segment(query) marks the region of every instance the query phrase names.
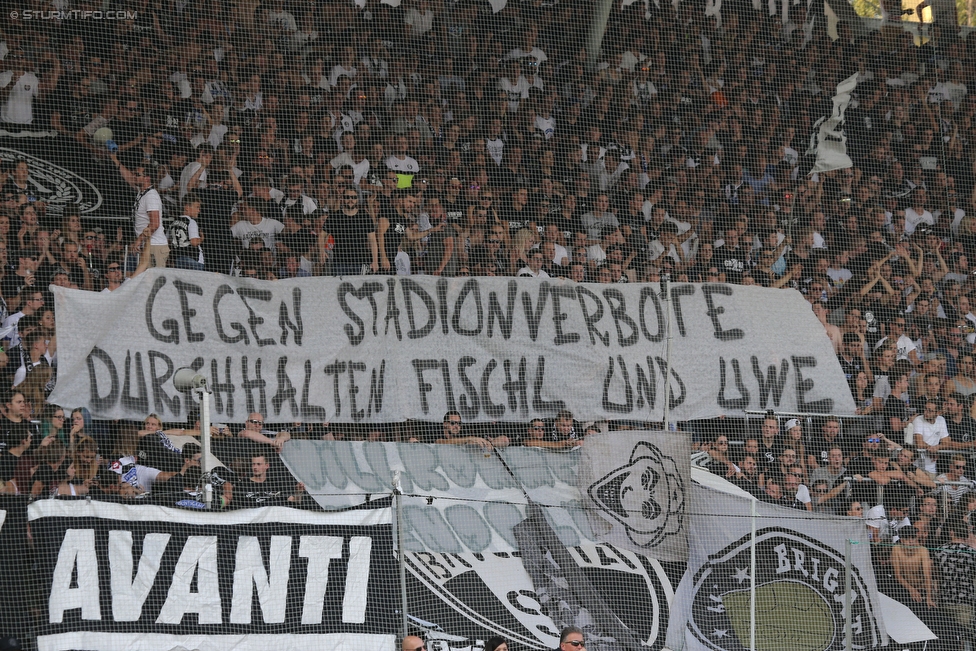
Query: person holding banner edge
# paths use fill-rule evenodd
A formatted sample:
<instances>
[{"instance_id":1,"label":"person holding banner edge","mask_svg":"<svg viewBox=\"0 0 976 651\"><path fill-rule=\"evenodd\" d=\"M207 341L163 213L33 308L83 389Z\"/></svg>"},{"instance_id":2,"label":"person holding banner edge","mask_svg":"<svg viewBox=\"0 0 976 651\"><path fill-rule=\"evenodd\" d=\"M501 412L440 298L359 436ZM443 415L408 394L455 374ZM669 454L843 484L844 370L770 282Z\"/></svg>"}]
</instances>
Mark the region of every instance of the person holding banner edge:
<instances>
[{"instance_id":1,"label":"person holding banner edge","mask_svg":"<svg viewBox=\"0 0 976 651\"><path fill-rule=\"evenodd\" d=\"M563 449L579 447L583 444L583 439L576 433L573 413L568 410L561 410L555 417L550 435L527 440L524 444L529 447L538 447L552 449Z\"/></svg>"},{"instance_id":2,"label":"person holding banner edge","mask_svg":"<svg viewBox=\"0 0 976 651\"><path fill-rule=\"evenodd\" d=\"M272 446L279 454L285 442L291 439L289 432L284 431L279 432L273 436L268 436L273 433L263 429L264 421L264 417L258 412L250 413L244 427L237 435L241 438L246 438L257 443L263 443Z\"/></svg>"},{"instance_id":3,"label":"person holding banner edge","mask_svg":"<svg viewBox=\"0 0 976 651\"><path fill-rule=\"evenodd\" d=\"M508 437L503 435L492 437L461 436L462 421L460 413L456 411L449 411L444 415L442 435L435 442L439 444L460 445L471 445L481 448L488 455L496 448L503 448L508 446L510 442Z\"/></svg>"}]
</instances>

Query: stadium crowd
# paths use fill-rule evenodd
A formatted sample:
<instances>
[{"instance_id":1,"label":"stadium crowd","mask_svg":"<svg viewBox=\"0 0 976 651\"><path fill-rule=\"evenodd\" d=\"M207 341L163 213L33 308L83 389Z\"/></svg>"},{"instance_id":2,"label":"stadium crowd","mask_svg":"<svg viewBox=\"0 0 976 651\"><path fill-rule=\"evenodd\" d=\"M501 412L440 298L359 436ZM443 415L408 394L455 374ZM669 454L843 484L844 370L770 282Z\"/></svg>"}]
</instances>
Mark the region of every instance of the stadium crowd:
<instances>
[{"instance_id":1,"label":"stadium crowd","mask_svg":"<svg viewBox=\"0 0 976 651\"><path fill-rule=\"evenodd\" d=\"M765 500L810 512L865 517L888 588L930 621L940 608L962 627L971 627L976 591L976 540L968 522L976 501L967 478L976 476L969 452L976 446L974 272L968 261L976 258L976 95L968 95L976 66L968 41L936 28L921 46L897 26L855 37L847 24L831 39L817 3L787 24L745 3L724 2L720 20L700 2L632 4L612 11L599 58L587 54L581 1L486 2L209 2L199 5L142 1L102 7L138 10L131 18L112 21L5 21L0 44L0 126L7 137L58 137L130 212L92 221L45 204L28 159L0 166L0 303L3 403L0 479L5 494L102 496L199 506L199 432L148 418L142 424L94 422L87 412L45 403L57 372L57 337L49 284L108 292L148 267L170 266L271 280L318 275L407 274L554 277L596 283L675 281L753 284L802 292L833 343L859 409L855 421L761 419L762 427L709 427L697 443L707 467ZM513 430L475 424L462 437L459 416L449 413L435 429L414 422L381 429L294 423L267 429L262 414L250 414L246 423L214 426L218 493L222 508L276 503L314 507L277 457L289 438L455 442L484 448L518 444L573 450L604 425L578 423L568 414ZM819 118L830 114L836 85L859 72L844 126L850 167L812 174L807 144Z\"/></svg>"}]
</instances>

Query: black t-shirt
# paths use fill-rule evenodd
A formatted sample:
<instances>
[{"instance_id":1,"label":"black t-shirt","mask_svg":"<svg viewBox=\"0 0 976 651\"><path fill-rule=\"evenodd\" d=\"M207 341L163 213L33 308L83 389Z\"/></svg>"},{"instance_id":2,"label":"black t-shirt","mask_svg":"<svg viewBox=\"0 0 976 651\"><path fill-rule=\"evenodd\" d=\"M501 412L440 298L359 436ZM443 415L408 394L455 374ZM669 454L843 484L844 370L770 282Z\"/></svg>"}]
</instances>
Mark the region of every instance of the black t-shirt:
<instances>
[{"instance_id":1,"label":"black t-shirt","mask_svg":"<svg viewBox=\"0 0 976 651\"><path fill-rule=\"evenodd\" d=\"M360 210L354 215L348 215L341 211L329 216L325 223L325 230L333 236L335 243L333 258L333 263L337 265L357 265L368 264L372 262L368 239L368 235L375 232L375 227L373 221L365 211Z\"/></svg>"},{"instance_id":2,"label":"black t-shirt","mask_svg":"<svg viewBox=\"0 0 976 651\"><path fill-rule=\"evenodd\" d=\"M904 401L892 394L885 399L882 413L885 420L884 425L886 432L886 436L895 440L902 433L893 431L890 426L890 419L896 417L904 421L908 421L908 408Z\"/></svg>"},{"instance_id":3,"label":"black t-shirt","mask_svg":"<svg viewBox=\"0 0 976 651\"><path fill-rule=\"evenodd\" d=\"M574 234L577 232L587 232L578 213L567 216L560 212L549 214L548 221L555 223L557 227L563 234L567 241L567 249L571 251L572 247L568 245L573 241Z\"/></svg>"},{"instance_id":4,"label":"black t-shirt","mask_svg":"<svg viewBox=\"0 0 976 651\"><path fill-rule=\"evenodd\" d=\"M190 255L191 239L189 235L189 217L184 215L175 218L171 224L167 233L169 246L180 255Z\"/></svg>"},{"instance_id":5,"label":"black t-shirt","mask_svg":"<svg viewBox=\"0 0 976 651\"><path fill-rule=\"evenodd\" d=\"M849 457L852 453L849 446L842 436L838 436L829 442L822 434L814 434L810 442L806 447L806 454L815 458L820 467L824 467L828 465L829 459L829 450L833 448L840 448L843 452L845 458Z\"/></svg>"},{"instance_id":6,"label":"black t-shirt","mask_svg":"<svg viewBox=\"0 0 976 651\"><path fill-rule=\"evenodd\" d=\"M862 365L862 360L859 358L846 359L843 355L838 355L837 359L844 373L853 396L856 392L856 379L859 372L863 370Z\"/></svg>"},{"instance_id":7,"label":"black t-shirt","mask_svg":"<svg viewBox=\"0 0 976 651\"><path fill-rule=\"evenodd\" d=\"M31 196L35 196L35 199L40 198L33 194L33 186L29 183L24 187L18 187L11 175L0 188L0 197L5 199L10 198L14 198L20 195L26 195L29 201ZM11 231L16 234L15 228L12 224ZM15 242L16 236L10 239Z\"/></svg>"},{"instance_id":8,"label":"black t-shirt","mask_svg":"<svg viewBox=\"0 0 976 651\"><path fill-rule=\"evenodd\" d=\"M384 247L387 259L392 266L401 243L407 231L410 221L407 217L400 214L393 207L383 216L389 221L389 226L384 234Z\"/></svg>"},{"instance_id":9,"label":"black t-shirt","mask_svg":"<svg viewBox=\"0 0 976 651\"><path fill-rule=\"evenodd\" d=\"M20 457L13 455L5 448L0 450L0 480L9 481L14 477L17 465L20 461Z\"/></svg>"},{"instance_id":10,"label":"black t-shirt","mask_svg":"<svg viewBox=\"0 0 976 651\"><path fill-rule=\"evenodd\" d=\"M284 506L288 504L288 498L293 492L280 477L269 474L266 480L260 483L248 479L235 485L235 503L244 508L250 508L262 506Z\"/></svg>"},{"instance_id":11,"label":"black t-shirt","mask_svg":"<svg viewBox=\"0 0 976 651\"><path fill-rule=\"evenodd\" d=\"M183 101L174 102L166 109L161 104L152 111L151 120L154 132L162 132L164 136L168 135L178 137L181 133L187 111L187 106Z\"/></svg>"},{"instance_id":12,"label":"black t-shirt","mask_svg":"<svg viewBox=\"0 0 976 651\"><path fill-rule=\"evenodd\" d=\"M964 414L961 422L957 423L953 419L946 418L947 428L952 441L958 443L968 443L976 440L976 420Z\"/></svg>"},{"instance_id":13,"label":"black t-shirt","mask_svg":"<svg viewBox=\"0 0 976 651\"><path fill-rule=\"evenodd\" d=\"M713 259L714 266L721 272L725 272L726 282L734 284L740 283L744 272L746 268L747 253L745 247L732 248L724 245L715 249Z\"/></svg>"},{"instance_id":14,"label":"black t-shirt","mask_svg":"<svg viewBox=\"0 0 976 651\"><path fill-rule=\"evenodd\" d=\"M878 503L878 496L877 485L873 482L855 482L851 484L852 498L864 504L874 505ZM857 456L851 460L847 467L850 475L860 475L864 477L868 477L869 473L874 471L874 465L871 457Z\"/></svg>"},{"instance_id":15,"label":"black t-shirt","mask_svg":"<svg viewBox=\"0 0 976 651\"><path fill-rule=\"evenodd\" d=\"M27 288L26 277L17 275L15 271L9 269L0 282L0 292L4 298L9 301L15 297L22 290Z\"/></svg>"},{"instance_id":16,"label":"black t-shirt","mask_svg":"<svg viewBox=\"0 0 976 651\"><path fill-rule=\"evenodd\" d=\"M63 92L55 99L52 113L58 112L61 124L72 134L77 133L91 122L95 114L95 104L87 99L75 97L70 90L70 86L66 86L68 92Z\"/></svg>"},{"instance_id":17,"label":"black t-shirt","mask_svg":"<svg viewBox=\"0 0 976 651\"><path fill-rule=\"evenodd\" d=\"M33 474L31 482L31 486L36 482L41 482L43 487L40 494L43 497L51 495L58 487L61 482L69 479L63 465L57 469L52 469L47 463L42 463Z\"/></svg>"},{"instance_id":18,"label":"black t-shirt","mask_svg":"<svg viewBox=\"0 0 976 651\"><path fill-rule=\"evenodd\" d=\"M160 432L148 434L139 440L140 464L167 472L179 472L182 468L184 460L181 452L170 440L166 435Z\"/></svg>"},{"instance_id":19,"label":"black t-shirt","mask_svg":"<svg viewBox=\"0 0 976 651\"><path fill-rule=\"evenodd\" d=\"M630 226L633 231L638 231L641 227L645 225L645 218L643 212L631 213L625 210L621 210L617 215L618 222L623 226Z\"/></svg>"},{"instance_id":20,"label":"black t-shirt","mask_svg":"<svg viewBox=\"0 0 976 651\"><path fill-rule=\"evenodd\" d=\"M280 248L282 245L292 252L303 254L316 244L317 240L317 235L312 231L303 227L296 232L279 234L277 242Z\"/></svg>"},{"instance_id":21,"label":"black t-shirt","mask_svg":"<svg viewBox=\"0 0 976 651\"><path fill-rule=\"evenodd\" d=\"M466 221L465 208L465 203L459 195L452 203L446 196L440 200L447 216L448 222L460 225L464 225ZM390 209L386 216L389 218L391 213L396 213L391 204Z\"/></svg>"},{"instance_id":22,"label":"black t-shirt","mask_svg":"<svg viewBox=\"0 0 976 651\"><path fill-rule=\"evenodd\" d=\"M134 140L144 132L144 124L141 118L131 120L123 121L112 121L111 126L113 133L113 140L121 145L128 143Z\"/></svg>"},{"instance_id":23,"label":"black t-shirt","mask_svg":"<svg viewBox=\"0 0 976 651\"><path fill-rule=\"evenodd\" d=\"M0 418L0 439L6 444L7 448L15 447L21 443L28 435L37 434L34 427L28 420L23 420L19 422L14 422L6 418ZM34 445L40 442L35 440Z\"/></svg>"},{"instance_id":24,"label":"black t-shirt","mask_svg":"<svg viewBox=\"0 0 976 651\"><path fill-rule=\"evenodd\" d=\"M531 222L535 221L535 215L527 206L521 210L517 210L510 204L500 212L500 217L509 222L509 233L513 236L520 230L524 228L528 228Z\"/></svg>"},{"instance_id":25,"label":"black t-shirt","mask_svg":"<svg viewBox=\"0 0 976 651\"><path fill-rule=\"evenodd\" d=\"M731 482L756 497L763 500L766 494L757 483L746 478L734 478Z\"/></svg>"},{"instance_id":26,"label":"black t-shirt","mask_svg":"<svg viewBox=\"0 0 976 651\"><path fill-rule=\"evenodd\" d=\"M232 209L239 199L238 195L234 190L207 188L196 191L201 199L201 212L196 221L200 230L204 237L201 247L203 249L205 270L225 274L230 273L233 256L231 252L239 250L230 229L230 217Z\"/></svg>"},{"instance_id":27,"label":"black t-shirt","mask_svg":"<svg viewBox=\"0 0 976 651\"><path fill-rule=\"evenodd\" d=\"M503 167L495 168L495 173L492 178L493 184L500 188L512 188L529 187L530 179L524 168L520 168L516 171Z\"/></svg>"},{"instance_id":28,"label":"black t-shirt","mask_svg":"<svg viewBox=\"0 0 976 651\"><path fill-rule=\"evenodd\" d=\"M779 440L775 440L773 446L768 449L760 438L759 445L759 450L756 456L756 460L760 473L778 473L779 469L778 459L782 452L782 445Z\"/></svg>"}]
</instances>

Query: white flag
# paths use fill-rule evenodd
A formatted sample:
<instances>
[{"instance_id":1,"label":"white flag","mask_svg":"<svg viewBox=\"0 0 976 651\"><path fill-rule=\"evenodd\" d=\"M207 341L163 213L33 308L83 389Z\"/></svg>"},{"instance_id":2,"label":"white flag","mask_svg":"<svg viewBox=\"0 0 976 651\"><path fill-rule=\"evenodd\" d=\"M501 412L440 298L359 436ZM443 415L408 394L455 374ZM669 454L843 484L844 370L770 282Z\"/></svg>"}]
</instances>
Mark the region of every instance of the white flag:
<instances>
[{"instance_id":1,"label":"white flag","mask_svg":"<svg viewBox=\"0 0 976 651\"><path fill-rule=\"evenodd\" d=\"M851 99L851 94L857 84L858 72L837 84L836 94L833 99L833 109L830 118L821 117L815 124L808 155L816 153L816 162L807 175L838 169L844 169L852 167L853 163L847 152L846 145L847 137L844 131L844 116Z\"/></svg>"},{"instance_id":2,"label":"white flag","mask_svg":"<svg viewBox=\"0 0 976 651\"><path fill-rule=\"evenodd\" d=\"M887 645L888 640L882 616L863 519L828 516L761 502L756 504L755 563L755 647L759 649L844 649L845 609L845 540L851 539L853 648L866 649ZM754 500L733 488L727 491L693 482L689 494L690 525L688 566L676 592L669 621L667 645L677 651L740 651L751 647L752 532L751 504ZM712 485L727 483L710 474Z\"/></svg>"}]
</instances>

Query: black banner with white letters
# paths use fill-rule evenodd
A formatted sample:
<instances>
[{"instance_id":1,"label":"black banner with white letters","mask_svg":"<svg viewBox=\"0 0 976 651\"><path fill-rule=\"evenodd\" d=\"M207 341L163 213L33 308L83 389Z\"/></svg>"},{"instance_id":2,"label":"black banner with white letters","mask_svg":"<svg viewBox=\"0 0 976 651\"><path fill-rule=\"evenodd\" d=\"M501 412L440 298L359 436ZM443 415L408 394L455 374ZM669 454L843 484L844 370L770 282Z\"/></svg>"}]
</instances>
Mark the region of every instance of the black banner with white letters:
<instances>
[{"instance_id":1,"label":"black banner with white letters","mask_svg":"<svg viewBox=\"0 0 976 651\"><path fill-rule=\"evenodd\" d=\"M32 504L29 511L47 610L37 638L39 651L70 649L170 649L176 647L224 649L309 649L392 649L395 641L397 584L389 508L329 514L275 507L222 513L190 512L148 505L46 500Z\"/></svg>"}]
</instances>

